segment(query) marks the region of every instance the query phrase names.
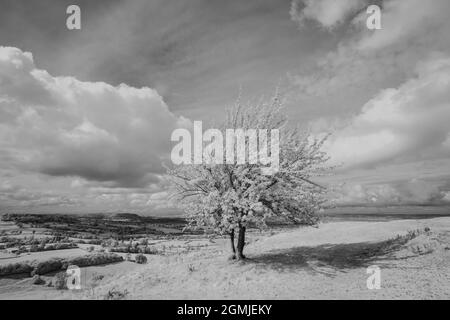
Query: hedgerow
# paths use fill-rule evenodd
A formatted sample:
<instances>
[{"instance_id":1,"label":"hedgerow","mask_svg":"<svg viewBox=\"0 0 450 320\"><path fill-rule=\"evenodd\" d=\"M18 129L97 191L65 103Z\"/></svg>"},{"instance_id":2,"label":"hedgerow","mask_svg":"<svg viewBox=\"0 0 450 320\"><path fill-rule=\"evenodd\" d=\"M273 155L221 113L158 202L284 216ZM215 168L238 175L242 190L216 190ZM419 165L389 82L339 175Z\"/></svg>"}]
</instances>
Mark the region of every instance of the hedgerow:
<instances>
[{"instance_id":1,"label":"hedgerow","mask_svg":"<svg viewBox=\"0 0 450 320\"><path fill-rule=\"evenodd\" d=\"M124 261L122 257L113 253L100 253L98 254L94 254L71 258L54 258L44 261L26 261L17 263L13 263L4 265L0 265L0 276L6 276L16 274L30 274L31 276L44 274L60 270L65 270L70 265L74 265L82 267L105 264Z\"/></svg>"}]
</instances>

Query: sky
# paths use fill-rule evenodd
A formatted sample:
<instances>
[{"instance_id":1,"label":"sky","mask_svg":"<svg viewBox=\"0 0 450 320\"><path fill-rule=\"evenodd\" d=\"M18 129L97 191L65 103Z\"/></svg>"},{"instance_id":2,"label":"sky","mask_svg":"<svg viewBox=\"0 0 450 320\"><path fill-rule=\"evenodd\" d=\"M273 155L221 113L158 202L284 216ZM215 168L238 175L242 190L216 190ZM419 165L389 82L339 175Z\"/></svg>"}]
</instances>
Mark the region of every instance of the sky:
<instances>
[{"instance_id":1,"label":"sky","mask_svg":"<svg viewBox=\"0 0 450 320\"><path fill-rule=\"evenodd\" d=\"M180 214L168 204L164 164L169 158L171 146L170 135L175 128L187 126L194 120L209 122L219 121L238 98L251 102L270 95L278 88L286 98L285 110L292 124L303 126L319 136L330 131L330 137L324 147L337 169L319 182L330 187L330 199L338 206L363 206L450 205L450 21L447 17L450 7L449 0L420 1L416 0L260 0L232 1L204 0L174 1L158 0L42 1L0 0L0 212L130 212L159 215ZM368 30L366 8L373 3L381 7L382 30ZM81 30L67 30L66 7L76 3L81 9Z\"/></svg>"}]
</instances>

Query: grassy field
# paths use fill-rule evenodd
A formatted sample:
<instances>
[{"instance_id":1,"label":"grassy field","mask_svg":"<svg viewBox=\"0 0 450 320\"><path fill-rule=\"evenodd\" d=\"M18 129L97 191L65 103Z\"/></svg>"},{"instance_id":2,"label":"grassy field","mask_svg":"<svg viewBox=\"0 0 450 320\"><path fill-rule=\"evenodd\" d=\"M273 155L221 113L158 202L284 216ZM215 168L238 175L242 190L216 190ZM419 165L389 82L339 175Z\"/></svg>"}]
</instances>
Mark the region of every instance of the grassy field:
<instances>
[{"instance_id":1,"label":"grassy field","mask_svg":"<svg viewBox=\"0 0 450 320\"><path fill-rule=\"evenodd\" d=\"M124 262L82 268L82 290L57 290L46 285L53 281L56 273L52 272L41 276L46 284L36 285L30 275L13 275L0 278L0 299L216 299L382 299L404 298L409 299L450 299L450 217L429 219L410 219L383 221L330 221L320 224L318 228L304 227L277 228L271 231L260 232L255 230L249 232L246 249L248 260L244 262L229 261L229 239L221 238L210 238L203 235L172 235L168 234L120 241L103 239L101 234L95 236L105 241L100 244L76 243L79 248L16 254L0 259L0 265L11 261L46 260L53 257L74 257L108 251L113 248L140 248L144 246L152 249L152 254L146 254L148 262L144 264L134 263L136 253L119 252ZM381 290L369 290L366 285L367 276L366 267L377 264L381 269ZM7 222L2 228L13 231L17 229ZM29 225L23 226L22 230L33 233ZM94 239L70 238L76 242ZM50 231L40 228L43 233Z\"/></svg>"}]
</instances>

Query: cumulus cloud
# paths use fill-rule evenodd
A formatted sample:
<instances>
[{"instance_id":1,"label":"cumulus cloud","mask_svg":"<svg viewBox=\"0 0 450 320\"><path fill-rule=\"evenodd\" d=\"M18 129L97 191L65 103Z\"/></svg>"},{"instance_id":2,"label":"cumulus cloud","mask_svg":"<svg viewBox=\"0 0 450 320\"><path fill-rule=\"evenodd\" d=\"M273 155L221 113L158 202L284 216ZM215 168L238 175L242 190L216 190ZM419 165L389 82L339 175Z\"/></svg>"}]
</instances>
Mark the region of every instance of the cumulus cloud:
<instances>
[{"instance_id":1,"label":"cumulus cloud","mask_svg":"<svg viewBox=\"0 0 450 320\"><path fill-rule=\"evenodd\" d=\"M291 76L292 98L303 105L312 103L316 114L320 114L320 119L312 119L311 124L315 132L332 131L332 135L326 146L333 162L341 165L339 172L341 180L348 180L336 194L337 202L341 204L448 204L448 183L438 184L420 178L448 180L448 162L438 165L439 161L448 159L450 152L450 38L450 21L447 16L450 9L450 2L445 0L426 2L418 0L386 0L377 2L382 6L382 30L367 30L366 25L367 13L346 3L338 14L329 3L327 11L336 13L335 18L325 19L326 1L313 3L294 1L290 16L306 28L314 26L303 24L307 19L317 21L323 32L327 33L337 26L347 24L348 28L334 49L319 57L316 64ZM397 178L404 182L391 181ZM392 165L398 169L393 172Z\"/></svg>"},{"instance_id":2,"label":"cumulus cloud","mask_svg":"<svg viewBox=\"0 0 450 320\"><path fill-rule=\"evenodd\" d=\"M432 59L419 65L416 70L417 77L409 80L396 89L385 89L364 105L360 113L352 118L346 126L336 132L326 147L336 163L342 163L346 166L376 164L402 156L411 156L417 159L426 158L434 152L443 150L450 132L450 58Z\"/></svg>"},{"instance_id":3,"label":"cumulus cloud","mask_svg":"<svg viewBox=\"0 0 450 320\"><path fill-rule=\"evenodd\" d=\"M450 111L449 79L450 23L446 14L450 9L450 1L438 0L427 3L417 0L408 1L394 0L384 0L382 4L382 30L369 31L365 25L366 11L362 10L351 22L355 27L340 42L335 49L320 59L317 65L290 78L295 89L293 96L301 101L306 97L310 100L321 101L325 115L316 125L329 128L333 125L336 131L328 146L331 155L335 161L348 167L363 165L375 165L385 162L408 158L423 159L448 155L448 146Z\"/></svg>"},{"instance_id":4,"label":"cumulus cloud","mask_svg":"<svg viewBox=\"0 0 450 320\"><path fill-rule=\"evenodd\" d=\"M437 0L430 2L426 2L418 0L405 1L399 0L384 0L382 7L382 30L367 30L366 25L367 14L364 10L352 21L353 28L349 28L347 34L342 38L336 49L317 59L318 63L312 68L302 70L291 78L293 84L299 97L311 96L315 98L322 96L327 97L334 95L338 97L344 95L348 101L360 97L365 98L376 93L377 89L398 85L412 77L417 64L423 60L430 52L450 52L450 39L447 35L450 31L450 20L446 17L450 9L450 2L445 0Z\"/></svg>"},{"instance_id":5,"label":"cumulus cloud","mask_svg":"<svg viewBox=\"0 0 450 320\"><path fill-rule=\"evenodd\" d=\"M76 176L91 181L105 182L114 187L145 187L150 183L158 181L158 177L163 171L161 162L168 157L170 145L170 134L174 128L189 125L188 120L172 114L159 94L154 90L146 87L136 88L126 85L112 86L103 82L84 82L71 77L52 76L47 72L36 67L31 53L10 47L0 47L0 148L2 152L2 167L14 167L24 171L36 172L52 176Z\"/></svg>"},{"instance_id":6,"label":"cumulus cloud","mask_svg":"<svg viewBox=\"0 0 450 320\"><path fill-rule=\"evenodd\" d=\"M366 1L362 0L292 0L290 14L292 20L302 26L306 20L310 20L318 22L323 28L332 29L347 19L352 14L353 14L363 7Z\"/></svg>"}]
</instances>

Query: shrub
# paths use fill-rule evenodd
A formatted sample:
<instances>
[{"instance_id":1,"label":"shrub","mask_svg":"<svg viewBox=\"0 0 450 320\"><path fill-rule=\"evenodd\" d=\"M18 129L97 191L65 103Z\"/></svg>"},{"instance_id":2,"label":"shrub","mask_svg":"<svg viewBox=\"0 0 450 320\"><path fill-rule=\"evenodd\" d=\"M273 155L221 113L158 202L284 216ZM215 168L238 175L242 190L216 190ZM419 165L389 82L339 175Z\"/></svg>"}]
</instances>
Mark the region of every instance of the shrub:
<instances>
[{"instance_id":1,"label":"shrub","mask_svg":"<svg viewBox=\"0 0 450 320\"><path fill-rule=\"evenodd\" d=\"M113 247L108 250L111 252L130 253L135 253L152 254L156 254L159 252L154 248L149 246L141 247L121 246L117 247Z\"/></svg>"},{"instance_id":2,"label":"shrub","mask_svg":"<svg viewBox=\"0 0 450 320\"><path fill-rule=\"evenodd\" d=\"M24 246L20 246L18 249L17 253L23 253L28 251L26 247Z\"/></svg>"},{"instance_id":3,"label":"shrub","mask_svg":"<svg viewBox=\"0 0 450 320\"><path fill-rule=\"evenodd\" d=\"M32 279L32 284L37 285L44 285L46 283L45 280L41 279L39 275L35 275Z\"/></svg>"},{"instance_id":4,"label":"shrub","mask_svg":"<svg viewBox=\"0 0 450 320\"><path fill-rule=\"evenodd\" d=\"M33 275L42 275L50 272L67 269L68 266L75 265L80 267L105 264L124 261L122 257L113 253L102 253L98 254L92 254L80 257L61 259L63 258L54 258L44 261L36 261L7 264L8 265L0 265L0 276L15 274L20 274L24 273Z\"/></svg>"},{"instance_id":5,"label":"shrub","mask_svg":"<svg viewBox=\"0 0 450 320\"><path fill-rule=\"evenodd\" d=\"M56 271L61 269L63 265L62 260L63 259L57 258L52 258L52 259L40 262L39 262L35 265L33 270L31 273L32 277L34 275L42 275L51 272Z\"/></svg>"},{"instance_id":6,"label":"shrub","mask_svg":"<svg viewBox=\"0 0 450 320\"><path fill-rule=\"evenodd\" d=\"M57 250L70 249L78 247L76 244L72 243L59 243L55 245L55 249Z\"/></svg>"},{"instance_id":7,"label":"shrub","mask_svg":"<svg viewBox=\"0 0 450 320\"><path fill-rule=\"evenodd\" d=\"M52 282L55 288L55 289L60 290L68 289L67 286L67 280L68 276L66 272L58 272L54 277Z\"/></svg>"},{"instance_id":8,"label":"shrub","mask_svg":"<svg viewBox=\"0 0 450 320\"><path fill-rule=\"evenodd\" d=\"M0 268L0 276L10 275L15 274L30 274L30 273L33 269L34 268L25 262L21 262L19 263L12 263L5 265L1 265Z\"/></svg>"},{"instance_id":9,"label":"shrub","mask_svg":"<svg viewBox=\"0 0 450 320\"><path fill-rule=\"evenodd\" d=\"M91 239L87 241L85 241L86 244L97 245L101 245L102 241L101 239Z\"/></svg>"},{"instance_id":10,"label":"shrub","mask_svg":"<svg viewBox=\"0 0 450 320\"><path fill-rule=\"evenodd\" d=\"M110 290L109 290L107 294L104 297L105 300L120 300L125 299L128 294L128 291L126 290L122 291L114 289Z\"/></svg>"},{"instance_id":11,"label":"shrub","mask_svg":"<svg viewBox=\"0 0 450 320\"><path fill-rule=\"evenodd\" d=\"M98 275L93 276L92 280L95 281L101 281L104 277L105 276L100 274Z\"/></svg>"},{"instance_id":12,"label":"shrub","mask_svg":"<svg viewBox=\"0 0 450 320\"><path fill-rule=\"evenodd\" d=\"M145 255L141 254L137 254L135 257L135 262L139 264L146 264L147 262L147 257Z\"/></svg>"},{"instance_id":13,"label":"shrub","mask_svg":"<svg viewBox=\"0 0 450 320\"><path fill-rule=\"evenodd\" d=\"M110 253L100 253L98 254L92 254L80 257L65 259L63 262L63 269L66 269L70 265L75 265L80 267L105 264L124 261L122 257L116 254Z\"/></svg>"},{"instance_id":14,"label":"shrub","mask_svg":"<svg viewBox=\"0 0 450 320\"><path fill-rule=\"evenodd\" d=\"M188 267L188 271L192 273L192 272L196 271L196 269L193 264L189 264Z\"/></svg>"},{"instance_id":15,"label":"shrub","mask_svg":"<svg viewBox=\"0 0 450 320\"><path fill-rule=\"evenodd\" d=\"M141 252L147 254L157 254L158 252L155 248L148 246L144 246L146 247L141 248Z\"/></svg>"}]
</instances>

